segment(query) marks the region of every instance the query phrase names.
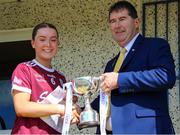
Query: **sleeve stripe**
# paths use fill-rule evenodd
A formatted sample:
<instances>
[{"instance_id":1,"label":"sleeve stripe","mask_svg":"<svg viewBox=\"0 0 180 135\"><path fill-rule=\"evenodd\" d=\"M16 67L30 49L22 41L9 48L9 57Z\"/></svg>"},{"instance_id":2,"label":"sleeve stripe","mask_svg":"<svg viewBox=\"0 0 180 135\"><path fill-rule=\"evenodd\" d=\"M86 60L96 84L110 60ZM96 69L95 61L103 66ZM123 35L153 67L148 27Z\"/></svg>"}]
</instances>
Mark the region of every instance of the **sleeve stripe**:
<instances>
[{"instance_id":1,"label":"sleeve stripe","mask_svg":"<svg viewBox=\"0 0 180 135\"><path fill-rule=\"evenodd\" d=\"M12 87L12 91L15 90L16 90L29 93L31 94L31 89L24 87L13 84Z\"/></svg>"}]
</instances>

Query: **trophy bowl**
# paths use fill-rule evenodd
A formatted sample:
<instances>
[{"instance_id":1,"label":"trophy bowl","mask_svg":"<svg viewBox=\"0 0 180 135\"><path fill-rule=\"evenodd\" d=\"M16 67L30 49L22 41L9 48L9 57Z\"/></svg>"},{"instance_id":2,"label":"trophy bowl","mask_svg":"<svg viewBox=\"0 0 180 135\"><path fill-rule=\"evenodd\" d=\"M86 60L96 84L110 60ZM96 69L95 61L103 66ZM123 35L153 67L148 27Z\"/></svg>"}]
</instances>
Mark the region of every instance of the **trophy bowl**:
<instances>
[{"instance_id":1,"label":"trophy bowl","mask_svg":"<svg viewBox=\"0 0 180 135\"><path fill-rule=\"evenodd\" d=\"M92 96L94 92L98 90L99 85L99 81L100 79L96 77L95 78L88 76L84 77L75 78L73 81L74 85L74 89L75 93L83 97L85 101L85 107L83 111L81 112L80 117L80 123L78 124L78 128L81 129L91 127L95 127L99 125L100 124L99 119L99 114L93 109L92 108L90 104L90 97Z\"/></svg>"}]
</instances>

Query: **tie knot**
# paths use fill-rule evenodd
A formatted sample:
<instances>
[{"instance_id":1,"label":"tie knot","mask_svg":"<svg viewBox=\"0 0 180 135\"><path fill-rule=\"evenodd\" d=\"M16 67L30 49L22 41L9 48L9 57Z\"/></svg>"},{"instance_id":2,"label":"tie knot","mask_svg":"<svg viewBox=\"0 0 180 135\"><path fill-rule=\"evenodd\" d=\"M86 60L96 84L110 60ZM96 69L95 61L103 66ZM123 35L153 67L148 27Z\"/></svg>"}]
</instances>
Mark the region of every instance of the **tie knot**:
<instances>
[{"instance_id":1,"label":"tie knot","mask_svg":"<svg viewBox=\"0 0 180 135\"><path fill-rule=\"evenodd\" d=\"M127 50L125 49L127 48L122 48L121 53L124 54L125 54Z\"/></svg>"}]
</instances>

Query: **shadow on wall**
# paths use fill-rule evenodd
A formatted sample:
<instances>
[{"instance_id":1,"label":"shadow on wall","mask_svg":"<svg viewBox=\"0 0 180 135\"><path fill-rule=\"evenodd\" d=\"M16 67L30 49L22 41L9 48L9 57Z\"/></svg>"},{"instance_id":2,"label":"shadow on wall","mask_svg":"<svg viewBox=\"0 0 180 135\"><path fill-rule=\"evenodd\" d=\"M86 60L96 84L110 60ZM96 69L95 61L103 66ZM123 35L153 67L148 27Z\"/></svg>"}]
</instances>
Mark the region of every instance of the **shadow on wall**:
<instances>
[{"instance_id":1,"label":"shadow on wall","mask_svg":"<svg viewBox=\"0 0 180 135\"><path fill-rule=\"evenodd\" d=\"M14 122L16 114L15 113L13 104L12 100L11 91L11 81L9 80L0 80L0 124L1 122L0 129L6 130L4 129L12 129Z\"/></svg>"}]
</instances>

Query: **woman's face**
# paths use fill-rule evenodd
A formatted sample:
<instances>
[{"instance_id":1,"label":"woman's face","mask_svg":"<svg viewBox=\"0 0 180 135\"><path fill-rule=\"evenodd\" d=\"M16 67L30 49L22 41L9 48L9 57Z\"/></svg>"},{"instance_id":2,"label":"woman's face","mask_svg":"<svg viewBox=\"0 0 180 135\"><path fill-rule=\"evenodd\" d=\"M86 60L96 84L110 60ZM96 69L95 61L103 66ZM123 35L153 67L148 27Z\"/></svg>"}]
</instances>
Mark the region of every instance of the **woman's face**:
<instances>
[{"instance_id":1,"label":"woman's face","mask_svg":"<svg viewBox=\"0 0 180 135\"><path fill-rule=\"evenodd\" d=\"M32 46L35 50L36 55L36 59L41 63L47 62L51 62L52 59L55 55L57 51L58 43L58 37L55 29L47 27L45 28L41 28L38 30L34 40L32 40Z\"/></svg>"}]
</instances>

